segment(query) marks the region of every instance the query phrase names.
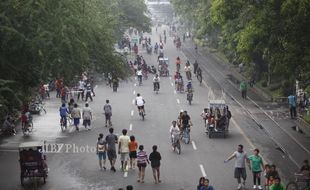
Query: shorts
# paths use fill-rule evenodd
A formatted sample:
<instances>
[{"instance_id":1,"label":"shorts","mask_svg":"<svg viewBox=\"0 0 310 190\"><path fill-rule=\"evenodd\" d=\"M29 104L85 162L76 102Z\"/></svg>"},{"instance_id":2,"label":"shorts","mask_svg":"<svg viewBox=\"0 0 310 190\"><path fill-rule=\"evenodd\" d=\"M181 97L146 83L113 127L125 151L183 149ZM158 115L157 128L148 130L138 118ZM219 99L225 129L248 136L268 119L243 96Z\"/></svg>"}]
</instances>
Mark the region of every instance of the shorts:
<instances>
[{"instance_id":1,"label":"shorts","mask_svg":"<svg viewBox=\"0 0 310 190\"><path fill-rule=\"evenodd\" d=\"M245 180L247 176L246 173L246 169L244 168L235 168L234 175L235 178L243 178Z\"/></svg>"},{"instance_id":2,"label":"shorts","mask_svg":"<svg viewBox=\"0 0 310 190\"><path fill-rule=\"evenodd\" d=\"M125 153L120 153L120 160L123 161L127 161L129 157L129 153L127 152Z\"/></svg>"},{"instance_id":3,"label":"shorts","mask_svg":"<svg viewBox=\"0 0 310 190\"><path fill-rule=\"evenodd\" d=\"M105 113L105 117L107 121L108 120L110 119L112 114L110 113Z\"/></svg>"},{"instance_id":4,"label":"shorts","mask_svg":"<svg viewBox=\"0 0 310 190\"><path fill-rule=\"evenodd\" d=\"M79 125L80 121L80 118L76 118L72 119L74 120L74 125Z\"/></svg>"},{"instance_id":5,"label":"shorts","mask_svg":"<svg viewBox=\"0 0 310 190\"><path fill-rule=\"evenodd\" d=\"M107 155L109 160L112 160L117 158L116 151L117 150L107 150Z\"/></svg>"},{"instance_id":6,"label":"shorts","mask_svg":"<svg viewBox=\"0 0 310 190\"><path fill-rule=\"evenodd\" d=\"M143 109L144 109L144 105L140 106L138 106L138 110Z\"/></svg>"},{"instance_id":7,"label":"shorts","mask_svg":"<svg viewBox=\"0 0 310 190\"><path fill-rule=\"evenodd\" d=\"M91 120L87 119L88 120L83 120L83 125L86 126L90 126L91 124Z\"/></svg>"},{"instance_id":8,"label":"shorts","mask_svg":"<svg viewBox=\"0 0 310 190\"><path fill-rule=\"evenodd\" d=\"M106 160L106 152L98 152L98 156L99 160Z\"/></svg>"},{"instance_id":9,"label":"shorts","mask_svg":"<svg viewBox=\"0 0 310 190\"><path fill-rule=\"evenodd\" d=\"M129 153L129 157L132 158L137 158L137 152L136 151L132 151Z\"/></svg>"},{"instance_id":10,"label":"shorts","mask_svg":"<svg viewBox=\"0 0 310 190\"><path fill-rule=\"evenodd\" d=\"M141 170L141 169L146 167L148 165L145 163L138 163L137 166L139 169L140 172Z\"/></svg>"}]
</instances>

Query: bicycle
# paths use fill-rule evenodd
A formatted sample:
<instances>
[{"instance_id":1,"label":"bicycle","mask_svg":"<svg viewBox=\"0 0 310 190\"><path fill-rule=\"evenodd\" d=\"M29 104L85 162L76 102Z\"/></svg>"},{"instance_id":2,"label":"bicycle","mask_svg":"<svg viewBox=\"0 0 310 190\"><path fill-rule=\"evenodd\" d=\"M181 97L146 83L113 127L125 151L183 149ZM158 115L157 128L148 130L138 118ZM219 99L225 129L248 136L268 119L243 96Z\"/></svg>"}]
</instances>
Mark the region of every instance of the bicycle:
<instances>
[{"instance_id":1,"label":"bicycle","mask_svg":"<svg viewBox=\"0 0 310 190\"><path fill-rule=\"evenodd\" d=\"M286 189L287 190L310 190L310 178L308 177L309 178L304 177L304 174L296 173L294 174L295 178L295 181L292 181L287 184Z\"/></svg>"},{"instance_id":2,"label":"bicycle","mask_svg":"<svg viewBox=\"0 0 310 190\"><path fill-rule=\"evenodd\" d=\"M28 134L32 132L33 128L33 124L32 120L30 120L22 124L22 129L23 135L26 135L28 132Z\"/></svg>"},{"instance_id":3,"label":"bicycle","mask_svg":"<svg viewBox=\"0 0 310 190\"><path fill-rule=\"evenodd\" d=\"M139 114L141 117L143 121L145 118L145 113L143 108L140 108L139 110Z\"/></svg>"},{"instance_id":4,"label":"bicycle","mask_svg":"<svg viewBox=\"0 0 310 190\"><path fill-rule=\"evenodd\" d=\"M177 152L180 156L181 152L181 146L180 139L180 135L174 136L173 134L171 138L172 142L172 145L174 149L172 150L175 151L177 150Z\"/></svg>"},{"instance_id":5,"label":"bicycle","mask_svg":"<svg viewBox=\"0 0 310 190\"><path fill-rule=\"evenodd\" d=\"M63 116L60 120L60 124L61 130L62 132L66 130L67 128L67 120L68 116L65 120Z\"/></svg>"}]
</instances>

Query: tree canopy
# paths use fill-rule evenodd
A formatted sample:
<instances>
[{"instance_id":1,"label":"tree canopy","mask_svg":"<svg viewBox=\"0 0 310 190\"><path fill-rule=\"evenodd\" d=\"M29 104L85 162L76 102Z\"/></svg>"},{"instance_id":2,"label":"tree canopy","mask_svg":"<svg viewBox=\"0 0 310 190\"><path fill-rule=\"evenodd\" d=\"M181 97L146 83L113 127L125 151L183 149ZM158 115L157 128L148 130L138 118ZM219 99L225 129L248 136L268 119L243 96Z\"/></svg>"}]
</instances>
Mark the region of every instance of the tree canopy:
<instances>
[{"instance_id":1,"label":"tree canopy","mask_svg":"<svg viewBox=\"0 0 310 190\"><path fill-rule=\"evenodd\" d=\"M195 29L196 37L203 39L207 36L209 45L224 52L230 61L236 64L240 63L244 63L251 67L256 79L266 81L267 85L277 82L285 95L289 86L292 87L295 79L305 81L303 86L309 85L310 73L310 1L306 0L271 0L267 1L259 0L194 0L171 0L178 14L186 19L195 23Z\"/></svg>"},{"instance_id":2,"label":"tree canopy","mask_svg":"<svg viewBox=\"0 0 310 190\"><path fill-rule=\"evenodd\" d=\"M41 82L47 82L47 78L64 77L65 81L69 81L86 69L91 69L96 71L105 72L113 71L117 72L120 77L124 77L126 73L119 56L114 53L114 44L121 37L128 26L135 27L142 30L148 30L150 26L150 20L145 15L147 10L143 0L43 0L1 0L0 5L0 98L0 105L6 105L7 93L2 93L1 88L9 88L22 99L30 94L31 89L38 86ZM11 88L9 84L14 83L18 88Z\"/></svg>"}]
</instances>

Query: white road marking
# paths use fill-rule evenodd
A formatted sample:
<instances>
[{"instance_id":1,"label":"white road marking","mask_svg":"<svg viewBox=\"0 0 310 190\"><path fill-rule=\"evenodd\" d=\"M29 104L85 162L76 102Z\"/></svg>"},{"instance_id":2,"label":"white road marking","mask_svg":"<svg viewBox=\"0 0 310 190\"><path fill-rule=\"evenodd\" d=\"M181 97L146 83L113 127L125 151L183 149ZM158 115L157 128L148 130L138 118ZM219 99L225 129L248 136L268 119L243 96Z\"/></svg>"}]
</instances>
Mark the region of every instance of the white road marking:
<instances>
[{"instance_id":1,"label":"white road marking","mask_svg":"<svg viewBox=\"0 0 310 190\"><path fill-rule=\"evenodd\" d=\"M69 129L69 133L70 133L74 132L72 131L75 130L75 126L70 126L70 128L68 126L67 129L68 131L68 127Z\"/></svg>"},{"instance_id":2,"label":"white road marking","mask_svg":"<svg viewBox=\"0 0 310 190\"><path fill-rule=\"evenodd\" d=\"M97 89L98 85L95 85L94 89Z\"/></svg>"},{"instance_id":3,"label":"white road marking","mask_svg":"<svg viewBox=\"0 0 310 190\"><path fill-rule=\"evenodd\" d=\"M132 102L133 106L135 103L135 99L133 99Z\"/></svg>"},{"instance_id":4,"label":"white road marking","mask_svg":"<svg viewBox=\"0 0 310 190\"><path fill-rule=\"evenodd\" d=\"M194 141L192 141L192 145L194 150L198 150L197 149L196 145Z\"/></svg>"},{"instance_id":5,"label":"white road marking","mask_svg":"<svg viewBox=\"0 0 310 190\"><path fill-rule=\"evenodd\" d=\"M131 132L132 130L132 124L130 124L129 129Z\"/></svg>"},{"instance_id":6,"label":"white road marking","mask_svg":"<svg viewBox=\"0 0 310 190\"><path fill-rule=\"evenodd\" d=\"M136 91L134 89L133 93L135 96Z\"/></svg>"},{"instance_id":7,"label":"white road marking","mask_svg":"<svg viewBox=\"0 0 310 190\"><path fill-rule=\"evenodd\" d=\"M174 94L176 94L176 90L174 90Z\"/></svg>"},{"instance_id":8,"label":"white road marking","mask_svg":"<svg viewBox=\"0 0 310 190\"><path fill-rule=\"evenodd\" d=\"M171 86L174 86L173 82L172 84L171 82Z\"/></svg>"},{"instance_id":9,"label":"white road marking","mask_svg":"<svg viewBox=\"0 0 310 190\"><path fill-rule=\"evenodd\" d=\"M178 104L180 104L180 100L178 99L176 100Z\"/></svg>"},{"instance_id":10,"label":"white road marking","mask_svg":"<svg viewBox=\"0 0 310 190\"><path fill-rule=\"evenodd\" d=\"M169 77L170 80L172 80L172 77Z\"/></svg>"},{"instance_id":11,"label":"white road marking","mask_svg":"<svg viewBox=\"0 0 310 190\"><path fill-rule=\"evenodd\" d=\"M133 116L134 112L134 110L131 110L131 116Z\"/></svg>"},{"instance_id":12,"label":"white road marking","mask_svg":"<svg viewBox=\"0 0 310 190\"><path fill-rule=\"evenodd\" d=\"M202 164L200 164L200 168L202 175L202 176L206 178L207 177L206 173Z\"/></svg>"},{"instance_id":13,"label":"white road marking","mask_svg":"<svg viewBox=\"0 0 310 190\"><path fill-rule=\"evenodd\" d=\"M136 82L135 84L134 82L134 86L137 86Z\"/></svg>"}]
</instances>

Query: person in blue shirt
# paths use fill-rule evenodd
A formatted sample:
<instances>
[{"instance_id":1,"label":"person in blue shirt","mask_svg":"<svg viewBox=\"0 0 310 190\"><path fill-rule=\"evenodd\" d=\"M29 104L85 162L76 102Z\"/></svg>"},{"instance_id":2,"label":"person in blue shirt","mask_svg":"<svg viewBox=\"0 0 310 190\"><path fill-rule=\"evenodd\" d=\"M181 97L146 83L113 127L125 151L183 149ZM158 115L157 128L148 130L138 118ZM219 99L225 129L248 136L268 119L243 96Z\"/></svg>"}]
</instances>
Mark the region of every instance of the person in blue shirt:
<instances>
[{"instance_id":1,"label":"person in blue shirt","mask_svg":"<svg viewBox=\"0 0 310 190\"><path fill-rule=\"evenodd\" d=\"M66 108L66 104L63 103L61 107L59 109L60 116L61 118L60 123L63 119L64 121L64 125L67 126L67 116L69 112L67 106Z\"/></svg>"},{"instance_id":2,"label":"person in blue shirt","mask_svg":"<svg viewBox=\"0 0 310 190\"><path fill-rule=\"evenodd\" d=\"M296 97L294 95L290 95L289 97L288 95L288 101L290 112L291 117L292 119L296 118Z\"/></svg>"},{"instance_id":3,"label":"person in blue shirt","mask_svg":"<svg viewBox=\"0 0 310 190\"><path fill-rule=\"evenodd\" d=\"M204 185L200 187L200 190L214 190L213 186L209 185L209 179L205 179L204 181Z\"/></svg>"}]
</instances>

